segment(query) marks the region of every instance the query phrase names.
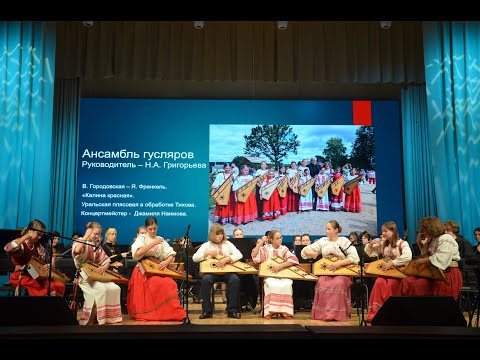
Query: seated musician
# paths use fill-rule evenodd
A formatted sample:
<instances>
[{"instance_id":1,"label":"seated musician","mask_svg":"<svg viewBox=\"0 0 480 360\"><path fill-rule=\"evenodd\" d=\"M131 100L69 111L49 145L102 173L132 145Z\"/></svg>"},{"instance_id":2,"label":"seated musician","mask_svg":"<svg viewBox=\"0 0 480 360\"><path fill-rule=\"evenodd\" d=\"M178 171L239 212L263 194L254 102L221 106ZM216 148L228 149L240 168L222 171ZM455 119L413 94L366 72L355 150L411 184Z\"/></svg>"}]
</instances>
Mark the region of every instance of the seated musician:
<instances>
[{"instance_id":1,"label":"seated musician","mask_svg":"<svg viewBox=\"0 0 480 360\"><path fill-rule=\"evenodd\" d=\"M110 269L122 274L125 275L125 271L124 260L127 256L128 252L121 253L119 246L117 244L117 230L113 227L108 227L105 233L105 241L102 245L102 247L110 259Z\"/></svg>"},{"instance_id":2,"label":"seated musician","mask_svg":"<svg viewBox=\"0 0 480 360\"><path fill-rule=\"evenodd\" d=\"M312 304L314 296L314 291L315 283L310 281L293 280L293 292L294 306L295 310L306 309L310 310L312 308ZM311 239L310 234L306 233L300 236L300 245L306 246L311 244ZM291 252L295 255L295 250Z\"/></svg>"},{"instance_id":3,"label":"seated musician","mask_svg":"<svg viewBox=\"0 0 480 360\"><path fill-rule=\"evenodd\" d=\"M240 283L239 277L234 273L228 273L220 275L215 273L204 274L201 280L202 313L199 318L202 319L213 317L213 305L210 296L214 282L225 282L227 285L227 315L229 318L240 319L238 304ZM216 267L221 270L226 264L235 262L242 258L242 254L227 238L223 227L219 224L213 224L210 229L209 234L208 241L201 245L192 258L194 262L198 263L218 255L223 256L218 262Z\"/></svg>"},{"instance_id":4,"label":"seated musician","mask_svg":"<svg viewBox=\"0 0 480 360\"><path fill-rule=\"evenodd\" d=\"M127 273L126 258L129 253L127 252L121 252L119 247L117 244L117 230L113 227L109 227L105 232L105 240L102 247L107 255L110 259L109 269L115 272L120 274L125 277L130 277ZM121 289L121 298L122 312L126 314L127 312L126 305L126 301L128 288L128 284L118 284Z\"/></svg>"},{"instance_id":5,"label":"seated musician","mask_svg":"<svg viewBox=\"0 0 480 360\"><path fill-rule=\"evenodd\" d=\"M323 275L318 277L315 291L314 301L311 314L312 319L327 321L346 321L350 315L351 309L351 292L352 280L349 276L341 275ZM341 259L329 265L329 270L334 271L350 264L358 264L359 260L358 254L355 248L346 237L340 237L339 234L342 229L338 222L334 220L329 220L326 225L326 236L303 248L301 254L302 258L307 259L311 258L315 259L321 254L324 258L328 255L333 255Z\"/></svg>"},{"instance_id":6,"label":"seated musician","mask_svg":"<svg viewBox=\"0 0 480 360\"><path fill-rule=\"evenodd\" d=\"M142 273L137 265L134 269L129 282L127 300L127 307L130 317L135 320L150 321L183 321L186 317L186 311L181 307L178 292L178 287L176 282L171 278L167 276L147 276ZM176 253L170 245L161 237L157 236L158 224L156 217L148 217L145 221L145 225L147 230L147 234L137 236L131 248L133 259L138 261L145 257L154 257L160 261L158 265L159 269L165 269L174 259Z\"/></svg>"},{"instance_id":7,"label":"seated musician","mask_svg":"<svg viewBox=\"0 0 480 360\"><path fill-rule=\"evenodd\" d=\"M53 237L52 242L52 252L54 256L54 257L61 256L62 254L65 250L65 248L63 244L59 243L59 239L60 235L57 231L53 231L50 233ZM54 264L54 258L52 263Z\"/></svg>"},{"instance_id":8,"label":"seated musician","mask_svg":"<svg viewBox=\"0 0 480 360\"><path fill-rule=\"evenodd\" d=\"M20 286L26 288L30 296L46 296L48 293L48 279L33 279L25 269L26 265L30 262L31 258L35 256L46 262L47 255L45 248L41 245L39 241L45 232L45 225L39 220L36 219L31 221L21 234L22 236L7 243L4 248L15 266L15 270L10 276L10 283L17 287L16 292L17 294ZM65 292L65 285L59 281L51 279L50 295L55 296L63 296ZM43 270L48 270L50 264L45 264Z\"/></svg>"},{"instance_id":9,"label":"seated musician","mask_svg":"<svg viewBox=\"0 0 480 360\"><path fill-rule=\"evenodd\" d=\"M382 255L386 261L382 264L382 268L385 272L395 266L399 266L406 265L412 258L412 253L408 242L400 239L396 224L391 221L382 224L382 238L377 238L366 244L364 250L368 257L373 257L377 255ZM376 280L370 295L368 307L368 315L366 321L370 323L380 308L387 300L391 296L400 296L400 290L401 278L385 276L378 276Z\"/></svg>"},{"instance_id":10,"label":"seated musician","mask_svg":"<svg viewBox=\"0 0 480 360\"><path fill-rule=\"evenodd\" d=\"M245 303L241 303L242 308L244 305L248 309L249 307L254 310L256 306L258 298L258 286L259 282L258 275L254 274L239 274L240 282L240 291L245 293ZM244 238L243 230L237 227L233 232L233 238ZM222 282L222 297L225 297L226 291L226 284ZM223 302L226 303L226 301Z\"/></svg>"},{"instance_id":11,"label":"seated musician","mask_svg":"<svg viewBox=\"0 0 480 360\"><path fill-rule=\"evenodd\" d=\"M122 315L120 301L120 297L121 291L119 286L112 282L91 281L82 277L82 272L75 281L77 281L83 293L84 301L82 312L79 322L80 325L92 325L97 322L101 325L118 323L122 323ZM72 245L72 254L76 268L80 270L85 263L89 260L99 266L96 271L100 274L104 274L110 264L110 259L100 245L102 238L102 227L97 221L88 223L85 235Z\"/></svg>"},{"instance_id":12,"label":"seated musician","mask_svg":"<svg viewBox=\"0 0 480 360\"><path fill-rule=\"evenodd\" d=\"M294 314L292 279L286 278L281 278L267 277L264 281L264 318L270 318L274 315L279 315L284 318L292 318ZM252 251L252 258L255 263L262 263L270 259L278 257L286 261L272 266L271 271L275 273L290 266L299 264L298 258L284 245L282 245L282 237L280 231L276 230L271 230L268 235L268 239L270 243L265 244L263 240L259 239L256 246Z\"/></svg>"},{"instance_id":13,"label":"seated musician","mask_svg":"<svg viewBox=\"0 0 480 360\"><path fill-rule=\"evenodd\" d=\"M430 216L420 219L418 227L418 233L416 241L418 245L422 255L419 259L415 260L415 268L420 264L432 265L443 271L447 281L417 276L409 276L401 281L401 296L452 296L457 301L462 285L462 275L458 267L458 263L460 256L456 240L449 234L445 234L445 228L443 223L436 217Z\"/></svg>"}]
</instances>

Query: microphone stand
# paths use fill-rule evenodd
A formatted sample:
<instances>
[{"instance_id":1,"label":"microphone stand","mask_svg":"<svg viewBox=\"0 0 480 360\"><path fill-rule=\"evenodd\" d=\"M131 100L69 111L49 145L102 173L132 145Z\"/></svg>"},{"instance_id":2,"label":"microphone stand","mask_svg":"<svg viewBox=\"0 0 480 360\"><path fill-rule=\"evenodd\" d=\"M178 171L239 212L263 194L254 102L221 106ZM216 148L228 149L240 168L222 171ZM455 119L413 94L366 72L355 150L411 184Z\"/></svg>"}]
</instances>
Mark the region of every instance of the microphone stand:
<instances>
[{"instance_id":1,"label":"microphone stand","mask_svg":"<svg viewBox=\"0 0 480 360\"><path fill-rule=\"evenodd\" d=\"M47 279L48 285L48 289L47 296L51 296L51 284L52 278L53 256L53 239L54 237L51 232L47 232L42 230L35 229L31 229L42 233L47 237L47 252L49 268ZM66 239L72 242L78 242L82 243L86 245L94 246L94 245L88 243L84 241L78 240L74 240L74 239L62 236L58 236L59 238ZM95 246L95 249L96 250L98 246Z\"/></svg>"},{"instance_id":2,"label":"microphone stand","mask_svg":"<svg viewBox=\"0 0 480 360\"><path fill-rule=\"evenodd\" d=\"M364 251L363 247L360 253L360 284L361 288L360 293L361 301L360 299L361 307L361 317L359 325L362 326L367 326L366 322L364 318L364 288L367 284L364 284L363 274L364 268Z\"/></svg>"},{"instance_id":3,"label":"microphone stand","mask_svg":"<svg viewBox=\"0 0 480 360\"><path fill-rule=\"evenodd\" d=\"M189 231L191 226L189 223L186 234L184 238L184 247L183 247L185 263L186 283L186 297L185 304L186 316L183 321L183 325L191 325L191 322L189 316L189 255L188 250L190 241L189 236Z\"/></svg>"}]
</instances>

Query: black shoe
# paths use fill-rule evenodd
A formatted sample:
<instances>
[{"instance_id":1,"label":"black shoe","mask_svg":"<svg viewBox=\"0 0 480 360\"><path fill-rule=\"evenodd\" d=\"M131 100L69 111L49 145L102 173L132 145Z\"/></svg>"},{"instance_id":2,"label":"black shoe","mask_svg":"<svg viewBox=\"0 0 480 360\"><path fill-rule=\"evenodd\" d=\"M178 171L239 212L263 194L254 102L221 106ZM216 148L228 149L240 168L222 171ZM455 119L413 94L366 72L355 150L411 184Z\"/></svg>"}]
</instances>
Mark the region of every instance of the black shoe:
<instances>
[{"instance_id":1,"label":"black shoe","mask_svg":"<svg viewBox=\"0 0 480 360\"><path fill-rule=\"evenodd\" d=\"M210 312L204 312L200 315L199 319L201 319L212 318L213 316L214 315Z\"/></svg>"},{"instance_id":2,"label":"black shoe","mask_svg":"<svg viewBox=\"0 0 480 360\"><path fill-rule=\"evenodd\" d=\"M241 315L237 312L233 311L229 311L228 313L227 311L227 315L229 318L240 319L241 317Z\"/></svg>"}]
</instances>

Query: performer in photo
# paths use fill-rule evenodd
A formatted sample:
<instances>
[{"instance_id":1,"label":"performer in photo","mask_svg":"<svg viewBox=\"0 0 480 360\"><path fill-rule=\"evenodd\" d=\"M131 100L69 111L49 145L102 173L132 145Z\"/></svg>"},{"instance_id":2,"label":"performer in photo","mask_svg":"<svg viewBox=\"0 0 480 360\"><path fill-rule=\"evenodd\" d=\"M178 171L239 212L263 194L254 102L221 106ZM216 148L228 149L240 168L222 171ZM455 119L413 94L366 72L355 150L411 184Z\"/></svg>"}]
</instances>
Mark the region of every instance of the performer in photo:
<instances>
[{"instance_id":1,"label":"performer in photo","mask_svg":"<svg viewBox=\"0 0 480 360\"><path fill-rule=\"evenodd\" d=\"M258 217L258 213L257 204L255 196L255 192L252 190L245 201L238 201L238 197L236 191L243 186L249 183L254 179L249 173L249 169L247 165L243 165L241 169L241 174L234 180L232 190L233 188L235 202L234 203L234 223L239 225L240 224L245 224L249 223L253 221Z\"/></svg>"},{"instance_id":2,"label":"performer in photo","mask_svg":"<svg viewBox=\"0 0 480 360\"><path fill-rule=\"evenodd\" d=\"M18 294L20 287L26 288L30 296L46 296L48 293L48 279L33 279L28 272L24 270L34 255L45 263L47 256L46 251L39 241L45 232L45 226L42 221L35 219L30 222L26 228L22 230L21 237L13 240L6 244L4 249L9 256L12 262L15 266L15 270L10 276L10 284L16 287L16 294ZM65 285L59 281L51 279L50 295L55 296L63 296L65 292ZM44 264L44 270L49 271L49 264Z\"/></svg>"},{"instance_id":3,"label":"performer in photo","mask_svg":"<svg viewBox=\"0 0 480 360\"><path fill-rule=\"evenodd\" d=\"M296 213L300 213L303 211L310 211L313 209L312 198L312 191L310 191L304 196L301 194L299 194L299 211ZM310 172L309 168L305 168L301 177L300 178L299 183L299 187L312 179L312 176L310 176Z\"/></svg>"},{"instance_id":4,"label":"performer in photo","mask_svg":"<svg viewBox=\"0 0 480 360\"><path fill-rule=\"evenodd\" d=\"M294 211L298 211L299 199L299 194L294 192L292 188L293 184L294 181L300 177L300 175L298 171L296 162L292 161L290 165L290 168L286 170L287 175L289 178L289 184L287 188L287 211L290 212Z\"/></svg>"},{"instance_id":5,"label":"performer in photo","mask_svg":"<svg viewBox=\"0 0 480 360\"><path fill-rule=\"evenodd\" d=\"M225 205L216 204L214 215L214 222L222 224L234 223L235 205L235 199L233 189L231 186L230 193L224 195L228 197L228 203ZM226 181L230 181L233 185L234 176L232 173L230 165L226 162L224 165L224 172L219 173L216 177L212 185L211 197L213 196Z\"/></svg>"},{"instance_id":6,"label":"performer in photo","mask_svg":"<svg viewBox=\"0 0 480 360\"><path fill-rule=\"evenodd\" d=\"M263 182L260 191L260 196L262 211L262 220L273 220L281 216L281 206L278 191L276 187L268 200L263 198L262 193L262 188L269 184L271 182L275 181L275 169L271 167L268 171L267 176Z\"/></svg>"}]
</instances>

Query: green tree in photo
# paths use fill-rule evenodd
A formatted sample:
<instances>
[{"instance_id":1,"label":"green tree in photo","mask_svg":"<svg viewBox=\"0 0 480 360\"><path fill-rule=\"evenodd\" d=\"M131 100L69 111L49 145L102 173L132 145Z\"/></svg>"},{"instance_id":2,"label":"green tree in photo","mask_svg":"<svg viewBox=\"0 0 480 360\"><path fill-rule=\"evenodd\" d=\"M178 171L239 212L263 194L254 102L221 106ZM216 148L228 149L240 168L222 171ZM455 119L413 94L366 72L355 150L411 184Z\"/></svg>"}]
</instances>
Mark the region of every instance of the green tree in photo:
<instances>
[{"instance_id":1,"label":"green tree in photo","mask_svg":"<svg viewBox=\"0 0 480 360\"><path fill-rule=\"evenodd\" d=\"M324 157L331 162L333 167L339 166L343 166L347 162L346 149L342 139L338 137L333 137L327 140L325 149L323 151Z\"/></svg>"},{"instance_id":2,"label":"green tree in photo","mask_svg":"<svg viewBox=\"0 0 480 360\"><path fill-rule=\"evenodd\" d=\"M362 168L367 169L371 167L370 163L370 159L374 158L374 128L371 126L362 126L355 131L356 137L352 149L351 156L350 156L352 165L360 169Z\"/></svg>"},{"instance_id":3,"label":"green tree in photo","mask_svg":"<svg viewBox=\"0 0 480 360\"><path fill-rule=\"evenodd\" d=\"M245 135L245 146L244 151L246 155L259 157L263 156L267 157L277 168L290 151L296 155L300 142L297 135L293 133L293 128L289 125L260 125L252 128L250 136Z\"/></svg>"}]
</instances>

